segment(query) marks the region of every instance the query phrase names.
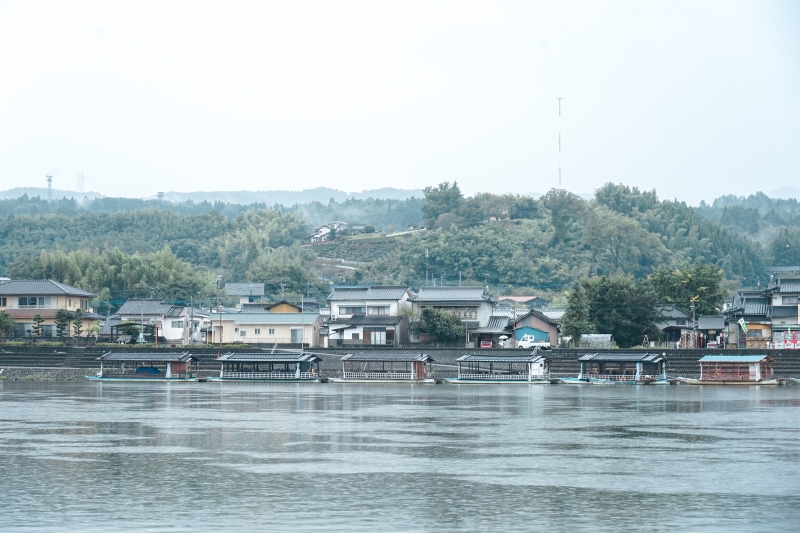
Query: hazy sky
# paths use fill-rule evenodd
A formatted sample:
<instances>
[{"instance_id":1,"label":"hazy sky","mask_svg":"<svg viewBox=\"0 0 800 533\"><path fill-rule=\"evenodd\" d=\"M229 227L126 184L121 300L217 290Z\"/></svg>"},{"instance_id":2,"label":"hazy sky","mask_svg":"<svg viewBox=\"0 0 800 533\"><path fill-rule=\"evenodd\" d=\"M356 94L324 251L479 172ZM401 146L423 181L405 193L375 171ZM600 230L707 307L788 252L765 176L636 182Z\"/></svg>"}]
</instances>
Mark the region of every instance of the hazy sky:
<instances>
[{"instance_id":1,"label":"hazy sky","mask_svg":"<svg viewBox=\"0 0 800 533\"><path fill-rule=\"evenodd\" d=\"M86 189L109 195L148 196L160 190L288 190L326 186L351 191L389 186L410 189L457 179L465 192L543 192L558 185L557 97L563 97L563 187L577 193L589 192L609 180L657 190L660 196L696 202L729 193L746 194L800 184L800 1L492 2L442 1L348 2L143 2L130 2L0 2L0 188L45 185L45 173L54 173L54 188L75 189L77 171L84 171Z\"/></svg>"}]
</instances>

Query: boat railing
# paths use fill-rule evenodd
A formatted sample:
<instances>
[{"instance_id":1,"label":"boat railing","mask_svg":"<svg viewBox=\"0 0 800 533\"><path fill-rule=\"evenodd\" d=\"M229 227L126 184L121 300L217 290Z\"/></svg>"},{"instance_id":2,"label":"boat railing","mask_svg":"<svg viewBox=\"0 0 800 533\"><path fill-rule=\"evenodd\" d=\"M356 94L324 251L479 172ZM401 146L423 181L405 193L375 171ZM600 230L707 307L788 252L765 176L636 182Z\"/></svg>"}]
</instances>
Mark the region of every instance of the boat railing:
<instances>
[{"instance_id":1,"label":"boat railing","mask_svg":"<svg viewBox=\"0 0 800 533\"><path fill-rule=\"evenodd\" d=\"M471 374L462 373L457 376L461 379L475 379L498 380L509 380L528 381L528 374L506 374L484 373ZM545 379L545 376L532 375L530 379Z\"/></svg>"},{"instance_id":2,"label":"boat railing","mask_svg":"<svg viewBox=\"0 0 800 533\"><path fill-rule=\"evenodd\" d=\"M382 380L409 380L414 379L412 372L386 372L378 371L372 372L366 371L368 372L343 372L343 379L359 379Z\"/></svg>"},{"instance_id":3,"label":"boat railing","mask_svg":"<svg viewBox=\"0 0 800 533\"><path fill-rule=\"evenodd\" d=\"M160 380L167 379L165 372L153 373L146 373L131 371L110 370L106 369L102 372L102 377L107 378L133 378L145 380L147 379ZM176 372L171 374L169 379L189 379L197 377L195 372L184 372L178 373ZM97 374L99 378L99 371Z\"/></svg>"},{"instance_id":4,"label":"boat railing","mask_svg":"<svg viewBox=\"0 0 800 533\"><path fill-rule=\"evenodd\" d=\"M636 379L635 375L605 374L584 374L583 377L590 379L595 379L611 381L632 381Z\"/></svg>"},{"instance_id":5,"label":"boat railing","mask_svg":"<svg viewBox=\"0 0 800 533\"><path fill-rule=\"evenodd\" d=\"M222 376L223 379L254 379L277 380L283 380L296 379L298 375L294 372L245 372L225 371ZM317 377L316 374L309 372L300 372L300 379L313 379Z\"/></svg>"}]
</instances>

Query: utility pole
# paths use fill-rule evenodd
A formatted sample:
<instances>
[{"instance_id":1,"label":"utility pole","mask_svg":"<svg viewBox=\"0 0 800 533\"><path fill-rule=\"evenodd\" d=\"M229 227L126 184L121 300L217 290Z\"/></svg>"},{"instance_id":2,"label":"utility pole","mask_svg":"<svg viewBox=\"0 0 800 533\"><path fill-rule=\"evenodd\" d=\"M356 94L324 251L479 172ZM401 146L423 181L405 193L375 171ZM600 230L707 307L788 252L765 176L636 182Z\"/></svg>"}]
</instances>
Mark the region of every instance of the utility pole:
<instances>
[{"instance_id":1,"label":"utility pole","mask_svg":"<svg viewBox=\"0 0 800 533\"><path fill-rule=\"evenodd\" d=\"M558 103L558 159L559 163L558 172L558 182L560 188L562 184L562 177L561 154L561 102L563 99L563 97L557 97Z\"/></svg>"},{"instance_id":2,"label":"utility pole","mask_svg":"<svg viewBox=\"0 0 800 533\"><path fill-rule=\"evenodd\" d=\"M193 295L191 295L190 298L190 315L189 332L189 336L188 340L190 346L192 343L192 335L194 323L194 315L193 310L194 312L193 301Z\"/></svg>"},{"instance_id":3,"label":"utility pole","mask_svg":"<svg viewBox=\"0 0 800 533\"><path fill-rule=\"evenodd\" d=\"M696 307L694 302L692 301L690 306L692 313L692 349L696 349L696 326L695 309Z\"/></svg>"},{"instance_id":4,"label":"utility pole","mask_svg":"<svg viewBox=\"0 0 800 533\"><path fill-rule=\"evenodd\" d=\"M52 201L52 187L53 175L51 174L46 174L46 179L48 186L48 197L49 201Z\"/></svg>"},{"instance_id":5,"label":"utility pole","mask_svg":"<svg viewBox=\"0 0 800 533\"><path fill-rule=\"evenodd\" d=\"M280 283L281 287L281 296L282 300L284 299L284 295L285 285L283 280L282 279Z\"/></svg>"},{"instance_id":6,"label":"utility pole","mask_svg":"<svg viewBox=\"0 0 800 533\"><path fill-rule=\"evenodd\" d=\"M463 286L462 285L462 273L463 272L459 271L459 287Z\"/></svg>"},{"instance_id":7,"label":"utility pole","mask_svg":"<svg viewBox=\"0 0 800 533\"><path fill-rule=\"evenodd\" d=\"M222 315L220 303L220 292L222 285L222 276L217 274L216 279L216 290L217 310L219 317L219 325L220 333L219 344L220 350L222 347L223 328L222 319Z\"/></svg>"},{"instance_id":8,"label":"utility pole","mask_svg":"<svg viewBox=\"0 0 800 533\"><path fill-rule=\"evenodd\" d=\"M429 283L428 280L428 259L429 255L428 248L426 248L425 251L425 258L426 278L426 287Z\"/></svg>"}]
</instances>

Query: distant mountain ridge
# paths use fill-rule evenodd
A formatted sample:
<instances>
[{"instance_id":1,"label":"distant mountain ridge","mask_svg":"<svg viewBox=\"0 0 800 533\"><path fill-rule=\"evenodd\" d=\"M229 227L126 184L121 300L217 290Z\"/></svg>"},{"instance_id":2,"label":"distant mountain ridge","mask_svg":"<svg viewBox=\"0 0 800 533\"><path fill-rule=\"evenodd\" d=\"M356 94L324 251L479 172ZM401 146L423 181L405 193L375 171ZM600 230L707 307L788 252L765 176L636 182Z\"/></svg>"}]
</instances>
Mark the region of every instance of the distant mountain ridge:
<instances>
[{"instance_id":1,"label":"distant mountain ridge","mask_svg":"<svg viewBox=\"0 0 800 533\"><path fill-rule=\"evenodd\" d=\"M171 202L180 203L190 200L194 202L214 202L218 201L236 204L248 205L253 203L280 204L287 207L297 204L316 202L327 203L332 199L339 203L351 199L381 199L404 200L414 197L421 198L425 195L421 189L400 189L389 187L371 190L365 190L359 193L342 191L325 187L319 187L300 191L229 191L165 192L164 199ZM38 196L44 199L48 198L48 189L43 187L19 187L0 192L0 199L16 199L26 194L30 197ZM75 191L52 189L52 198L73 198L77 200L102 198L106 196L93 192L80 193ZM144 199L156 199L155 194Z\"/></svg>"}]
</instances>

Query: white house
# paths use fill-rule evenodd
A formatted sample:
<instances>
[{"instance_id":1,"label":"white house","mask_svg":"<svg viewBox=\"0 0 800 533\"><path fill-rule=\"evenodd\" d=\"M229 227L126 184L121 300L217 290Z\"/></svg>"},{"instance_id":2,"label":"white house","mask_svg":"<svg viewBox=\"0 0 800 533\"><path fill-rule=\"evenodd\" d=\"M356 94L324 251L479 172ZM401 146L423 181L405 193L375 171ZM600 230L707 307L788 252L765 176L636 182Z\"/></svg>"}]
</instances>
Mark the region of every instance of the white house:
<instances>
[{"instance_id":1,"label":"white house","mask_svg":"<svg viewBox=\"0 0 800 533\"><path fill-rule=\"evenodd\" d=\"M500 319L492 320L495 301L486 294L484 287L478 286L461 287L457 286L443 286L441 287L421 287L418 293L410 299L415 312L421 313L424 308L430 307L447 311L459 316L467 329L467 333L481 331L497 330L500 324L495 324ZM509 323L506 317L505 324Z\"/></svg>"},{"instance_id":2,"label":"white house","mask_svg":"<svg viewBox=\"0 0 800 533\"><path fill-rule=\"evenodd\" d=\"M330 304L330 318L327 324L328 346L337 346L357 344L382 345L396 345L407 340L407 321L403 315L403 311L412 307L409 301L412 294L407 286L384 286L375 285L367 287L335 287L327 299Z\"/></svg>"}]
</instances>

